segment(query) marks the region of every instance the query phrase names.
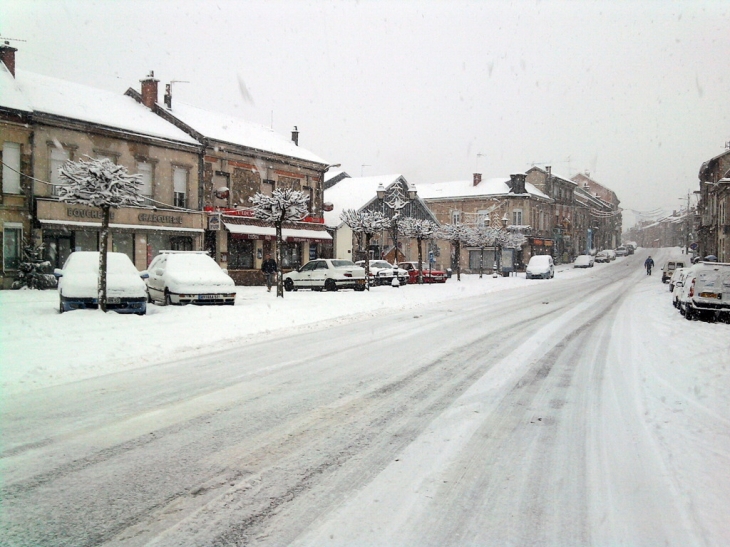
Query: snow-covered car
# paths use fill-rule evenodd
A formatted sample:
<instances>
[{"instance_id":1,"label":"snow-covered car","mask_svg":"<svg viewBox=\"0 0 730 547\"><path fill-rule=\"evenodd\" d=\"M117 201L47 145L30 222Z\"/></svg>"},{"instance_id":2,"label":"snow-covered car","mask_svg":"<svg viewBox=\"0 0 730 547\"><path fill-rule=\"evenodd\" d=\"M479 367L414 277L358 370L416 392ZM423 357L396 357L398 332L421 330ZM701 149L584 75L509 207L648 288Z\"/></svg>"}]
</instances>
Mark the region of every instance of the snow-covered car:
<instances>
[{"instance_id":1,"label":"snow-covered car","mask_svg":"<svg viewBox=\"0 0 730 547\"><path fill-rule=\"evenodd\" d=\"M629 255L628 254L628 250L627 248L623 246L619 246L615 251L615 253L617 257L621 256L621 257Z\"/></svg>"},{"instance_id":2,"label":"snow-covered car","mask_svg":"<svg viewBox=\"0 0 730 547\"><path fill-rule=\"evenodd\" d=\"M590 255L579 255L574 262L574 268L588 268L594 266L594 258Z\"/></svg>"},{"instance_id":3,"label":"snow-covered car","mask_svg":"<svg viewBox=\"0 0 730 547\"><path fill-rule=\"evenodd\" d=\"M60 300L59 313L80 309L99 309L98 288L100 271L99 252L91 251L78 251L70 254L62 268L53 270L58 282L58 291ZM148 272L139 272L126 254L117 252L107 252L107 310L123 313L143 315L146 313L147 296L144 280Z\"/></svg>"},{"instance_id":4,"label":"snow-covered car","mask_svg":"<svg viewBox=\"0 0 730 547\"><path fill-rule=\"evenodd\" d=\"M689 267L689 259L686 255L682 256L671 257L665 262L662 268L662 282L664 283L668 282L676 268Z\"/></svg>"},{"instance_id":5,"label":"snow-covered car","mask_svg":"<svg viewBox=\"0 0 730 547\"><path fill-rule=\"evenodd\" d=\"M316 259L309 262L298 269L284 275L284 288L288 291L303 289L335 291L342 288L351 288L357 291L365 290L365 269L356 265L351 260L333 259Z\"/></svg>"},{"instance_id":6,"label":"snow-covered car","mask_svg":"<svg viewBox=\"0 0 730 547\"><path fill-rule=\"evenodd\" d=\"M161 251L150 263L148 270L147 288L150 302L159 302L165 305L176 304L205 304L234 305L236 293L234 282L205 251Z\"/></svg>"},{"instance_id":7,"label":"snow-covered car","mask_svg":"<svg viewBox=\"0 0 730 547\"><path fill-rule=\"evenodd\" d=\"M409 277L408 272L403 269L395 267L384 260L369 260L369 272L372 285L391 285L395 276L398 278L400 285L404 285L408 283ZM364 260L355 262L355 264L364 268L365 264Z\"/></svg>"},{"instance_id":8,"label":"snow-covered car","mask_svg":"<svg viewBox=\"0 0 730 547\"><path fill-rule=\"evenodd\" d=\"M606 252L608 251L599 251L595 256L595 262L598 263L606 263L610 262L610 258L608 253Z\"/></svg>"},{"instance_id":9,"label":"snow-covered car","mask_svg":"<svg viewBox=\"0 0 730 547\"><path fill-rule=\"evenodd\" d=\"M616 260L617 256L616 251L612 250L613 249L609 249L605 251L608 256L610 262Z\"/></svg>"},{"instance_id":10,"label":"snow-covered car","mask_svg":"<svg viewBox=\"0 0 730 547\"><path fill-rule=\"evenodd\" d=\"M526 268L526 279L538 278L549 279L554 277L554 262L551 255L536 255L531 257Z\"/></svg>"},{"instance_id":11,"label":"snow-covered car","mask_svg":"<svg viewBox=\"0 0 730 547\"><path fill-rule=\"evenodd\" d=\"M688 268L684 268L680 267L681 268L675 268L669 280L669 292L673 292L675 288L676 281L682 281L685 273Z\"/></svg>"},{"instance_id":12,"label":"snow-covered car","mask_svg":"<svg viewBox=\"0 0 730 547\"><path fill-rule=\"evenodd\" d=\"M730 263L708 262L699 262L687 270L679 300L680 312L689 320L702 317L713 317L730 315Z\"/></svg>"},{"instance_id":13,"label":"snow-covered car","mask_svg":"<svg viewBox=\"0 0 730 547\"><path fill-rule=\"evenodd\" d=\"M447 273L441 270L433 269L428 269L428 263L424 261L422 264L424 268L422 274L423 283L445 283L447 278ZM409 277L408 282L410 284L414 284L418 283L418 278L419 272L418 265L418 261L411 261L407 262L399 262L398 267L406 271L407 271Z\"/></svg>"},{"instance_id":14,"label":"snow-covered car","mask_svg":"<svg viewBox=\"0 0 730 547\"><path fill-rule=\"evenodd\" d=\"M682 292L685 278L686 278L689 268L677 268L674 273L670 281L670 290L672 294L672 303L675 308L680 309L680 299Z\"/></svg>"}]
</instances>

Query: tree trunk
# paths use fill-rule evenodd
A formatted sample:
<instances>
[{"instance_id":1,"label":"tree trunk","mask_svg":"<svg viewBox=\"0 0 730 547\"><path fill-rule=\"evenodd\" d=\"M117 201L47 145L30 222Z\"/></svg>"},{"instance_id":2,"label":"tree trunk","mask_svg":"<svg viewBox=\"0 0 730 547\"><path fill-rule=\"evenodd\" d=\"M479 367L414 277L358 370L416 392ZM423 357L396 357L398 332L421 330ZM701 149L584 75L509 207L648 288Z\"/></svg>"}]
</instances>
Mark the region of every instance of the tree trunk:
<instances>
[{"instance_id":1,"label":"tree trunk","mask_svg":"<svg viewBox=\"0 0 730 547\"><path fill-rule=\"evenodd\" d=\"M460 241L456 241L455 244L455 254L457 273L457 281L460 281L460 275L461 271L460 266Z\"/></svg>"},{"instance_id":2,"label":"tree trunk","mask_svg":"<svg viewBox=\"0 0 730 547\"><path fill-rule=\"evenodd\" d=\"M98 301L99 307L103 312L107 312L107 261L108 239L110 215L110 206L106 205L102 207L102 222L100 236L99 275L98 290Z\"/></svg>"},{"instance_id":3,"label":"tree trunk","mask_svg":"<svg viewBox=\"0 0 730 547\"><path fill-rule=\"evenodd\" d=\"M369 273L370 275L369 260L369 251L370 243L372 235L369 233L365 233L365 254L364 258L365 278L366 287L369 292L370 288L370 278Z\"/></svg>"},{"instance_id":4,"label":"tree trunk","mask_svg":"<svg viewBox=\"0 0 730 547\"><path fill-rule=\"evenodd\" d=\"M418 251L418 284L423 284L423 279L422 256L422 239L418 238L417 237Z\"/></svg>"},{"instance_id":5,"label":"tree trunk","mask_svg":"<svg viewBox=\"0 0 730 547\"><path fill-rule=\"evenodd\" d=\"M284 297L282 263L282 253L281 253L283 244L282 233L282 222L280 221L275 223L276 233L276 244L277 246L276 251L277 273L276 271L277 279L277 297Z\"/></svg>"},{"instance_id":6,"label":"tree trunk","mask_svg":"<svg viewBox=\"0 0 730 547\"><path fill-rule=\"evenodd\" d=\"M479 275L480 280L483 276L483 255L484 249L482 246L480 249L480 256Z\"/></svg>"}]
</instances>

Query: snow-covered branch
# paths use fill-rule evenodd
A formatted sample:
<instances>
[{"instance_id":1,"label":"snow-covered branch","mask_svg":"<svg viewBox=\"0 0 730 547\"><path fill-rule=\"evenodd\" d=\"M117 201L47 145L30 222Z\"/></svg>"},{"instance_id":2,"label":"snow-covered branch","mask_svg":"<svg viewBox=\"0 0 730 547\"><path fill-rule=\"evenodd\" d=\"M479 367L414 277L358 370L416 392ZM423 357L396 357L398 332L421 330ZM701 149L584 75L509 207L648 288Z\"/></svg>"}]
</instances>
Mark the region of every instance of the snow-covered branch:
<instances>
[{"instance_id":1,"label":"snow-covered branch","mask_svg":"<svg viewBox=\"0 0 730 547\"><path fill-rule=\"evenodd\" d=\"M137 174L130 175L125 167L114 163L107 158L101 159L90 158L89 160L67 161L60 170L60 178L67 184L59 187L59 200L66 203L79 204L100 207L115 207L139 205L143 203L143 197L140 193L141 183L141 176Z\"/></svg>"},{"instance_id":2,"label":"snow-covered branch","mask_svg":"<svg viewBox=\"0 0 730 547\"><path fill-rule=\"evenodd\" d=\"M384 229L389 227L390 223L380 212L361 211L357 211L353 209L346 209L341 213L340 218L345 224L351 228L353 232L374 235Z\"/></svg>"},{"instance_id":3,"label":"snow-covered branch","mask_svg":"<svg viewBox=\"0 0 730 547\"><path fill-rule=\"evenodd\" d=\"M254 214L255 218L274 224L289 221L297 221L301 220L309 214L308 207L309 196L300 191L289 189L279 189L273 191L272 195L268 196L264 194L258 193L249 199L253 206Z\"/></svg>"}]
</instances>

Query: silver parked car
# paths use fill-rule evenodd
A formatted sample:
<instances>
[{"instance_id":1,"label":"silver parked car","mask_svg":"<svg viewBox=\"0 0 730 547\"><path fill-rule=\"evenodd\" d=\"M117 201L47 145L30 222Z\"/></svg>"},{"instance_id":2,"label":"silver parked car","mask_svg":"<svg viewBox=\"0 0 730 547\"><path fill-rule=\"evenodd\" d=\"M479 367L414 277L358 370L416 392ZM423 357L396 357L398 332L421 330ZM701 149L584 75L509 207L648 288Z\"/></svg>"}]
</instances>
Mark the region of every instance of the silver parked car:
<instances>
[{"instance_id":1,"label":"silver parked car","mask_svg":"<svg viewBox=\"0 0 730 547\"><path fill-rule=\"evenodd\" d=\"M409 278L409 273L405 270L394 266L384 260L369 260L369 267L371 284L376 286L381 285L391 285L394 277L398 278L400 285L407 285ZM364 268L366 262L364 261L357 261L355 264Z\"/></svg>"},{"instance_id":2,"label":"silver parked car","mask_svg":"<svg viewBox=\"0 0 730 547\"><path fill-rule=\"evenodd\" d=\"M357 291L365 290L365 269L356 265L351 260L331 259L317 259L309 262L298 269L284 275L284 288L288 291L294 291L300 289L336 291L341 288L351 288Z\"/></svg>"},{"instance_id":3,"label":"silver parked car","mask_svg":"<svg viewBox=\"0 0 730 547\"><path fill-rule=\"evenodd\" d=\"M538 278L549 279L554 277L554 262L551 255L536 255L531 257L526 268L526 279Z\"/></svg>"}]
</instances>

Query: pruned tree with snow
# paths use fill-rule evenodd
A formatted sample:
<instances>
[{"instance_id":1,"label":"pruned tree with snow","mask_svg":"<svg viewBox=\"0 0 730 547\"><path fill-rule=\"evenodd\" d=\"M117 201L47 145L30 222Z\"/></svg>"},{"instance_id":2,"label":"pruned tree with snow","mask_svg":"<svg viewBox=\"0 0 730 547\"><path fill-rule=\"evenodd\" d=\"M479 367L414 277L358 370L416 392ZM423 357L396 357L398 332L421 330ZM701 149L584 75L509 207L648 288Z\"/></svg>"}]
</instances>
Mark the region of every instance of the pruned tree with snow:
<instances>
[{"instance_id":1,"label":"pruned tree with snow","mask_svg":"<svg viewBox=\"0 0 730 547\"><path fill-rule=\"evenodd\" d=\"M66 184L59 187L59 200L67 203L99 207L102 211L102 223L100 235L100 255L98 295L99 306L102 311L107 312L107 255L110 214L111 208L140 205L144 202L140 193L142 181L139 174L130 175L125 167L115 164L108 159L98 159L90 158L87 160L67 161L60 170L60 178Z\"/></svg>"},{"instance_id":2,"label":"pruned tree with snow","mask_svg":"<svg viewBox=\"0 0 730 547\"><path fill-rule=\"evenodd\" d=\"M500 231L488 225L484 224L472 230L471 230L468 241L468 245L478 248L480 251L479 276L481 278L483 277L484 255L485 248L496 246L497 239L499 236Z\"/></svg>"},{"instance_id":3,"label":"pruned tree with snow","mask_svg":"<svg viewBox=\"0 0 730 547\"><path fill-rule=\"evenodd\" d=\"M425 219L420 219L409 217L403 220L402 230L405 235L417 240L418 254L418 283L423 285L422 245L423 241L428 241L434 238L438 230L438 225L432 221Z\"/></svg>"},{"instance_id":4,"label":"pruned tree with snow","mask_svg":"<svg viewBox=\"0 0 730 547\"><path fill-rule=\"evenodd\" d=\"M452 242L454 249L454 256L457 272L457 280L460 281L460 252L462 243L467 243L471 234L471 229L468 227L460 223L456 223L454 224L445 224L438 232L438 238Z\"/></svg>"},{"instance_id":5,"label":"pruned tree with snow","mask_svg":"<svg viewBox=\"0 0 730 547\"><path fill-rule=\"evenodd\" d=\"M277 291L277 297L284 297L281 250L283 246L282 227L283 222L300 221L309 214L308 208L309 196L300 191L288 189L275 189L270 196L258 193L249 199L253 206L254 217L263 221L274 225L276 230Z\"/></svg>"},{"instance_id":6,"label":"pruned tree with snow","mask_svg":"<svg viewBox=\"0 0 730 547\"><path fill-rule=\"evenodd\" d=\"M44 258L44 244L35 245L30 241L25 240L23 248L23 255L18 267L18 273L12 285L11 289L28 289L41 290L53 288L57 287L57 281L52 272L52 266L50 262Z\"/></svg>"},{"instance_id":7,"label":"pruned tree with snow","mask_svg":"<svg viewBox=\"0 0 730 547\"><path fill-rule=\"evenodd\" d=\"M389 226L389 220L385 218L381 212L375 211L357 211L353 209L347 209L341 212L340 219L356 234L362 234L365 238L365 247L366 251L365 264L365 275L367 291L370 287L370 280L369 275L370 271L369 264L369 255L366 253L370 246L371 238L382 230Z\"/></svg>"}]
</instances>

